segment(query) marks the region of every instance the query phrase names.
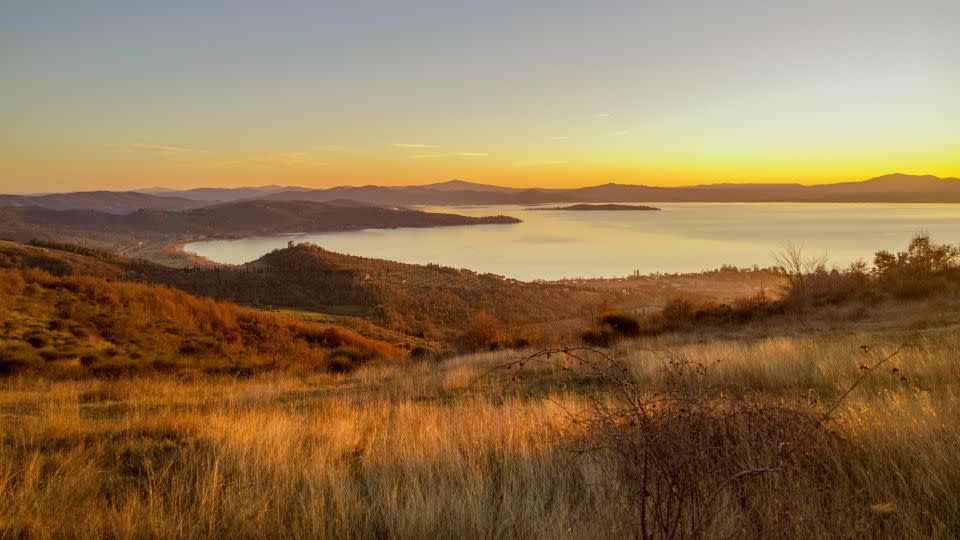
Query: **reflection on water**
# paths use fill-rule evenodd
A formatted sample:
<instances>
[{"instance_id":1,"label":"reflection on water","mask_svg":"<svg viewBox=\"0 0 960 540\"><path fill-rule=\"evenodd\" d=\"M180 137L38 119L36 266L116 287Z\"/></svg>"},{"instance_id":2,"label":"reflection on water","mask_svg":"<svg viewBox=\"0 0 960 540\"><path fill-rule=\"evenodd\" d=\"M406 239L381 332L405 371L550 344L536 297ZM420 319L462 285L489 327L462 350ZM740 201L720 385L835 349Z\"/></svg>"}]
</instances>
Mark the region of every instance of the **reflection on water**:
<instances>
[{"instance_id":1,"label":"reflection on water","mask_svg":"<svg viewBox=\"0 0 960 540\"><path fill-rule=\"evenodd\" d=\"M828 253L833 264L844 265L860 257L869 261L875 249L901 249L915 232L926 230L941 242L960 243L960 205L717 203L662 203L660 212L598 211L537 211L518 206L456 207L424 207L423 210L475 215L505 214L524 220L521 224L375 230L288 235L190 243L186 249L218 262L236 264L251 261L274 249L285 247L288 241L311 242L337 252L421 264L434 263L499 274L523 280L574 277L622 276L634 272L684 272L715 268L723 264L769 266L775 254L789 241L814 253Z\"/></svg>"}]
</instances>

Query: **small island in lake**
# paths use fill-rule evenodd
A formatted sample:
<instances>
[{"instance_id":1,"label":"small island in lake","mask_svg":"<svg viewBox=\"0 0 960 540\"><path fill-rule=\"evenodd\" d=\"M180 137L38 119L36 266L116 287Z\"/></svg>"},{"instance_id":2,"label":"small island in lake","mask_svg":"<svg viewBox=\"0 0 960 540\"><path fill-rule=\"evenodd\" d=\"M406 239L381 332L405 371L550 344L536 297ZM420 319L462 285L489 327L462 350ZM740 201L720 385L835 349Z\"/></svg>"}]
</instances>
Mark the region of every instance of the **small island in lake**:
<instances>
[{"instance_id":1,"label":"small island in lake","mask_svg":"<svg viewBox=\"0 0 960 540\"><path fill-rule=\"evenodd\" d=\"M658 211L662 209L656 207L641 205L605 204L575 204L570 206L539 208L529 208L529 210L550 210L589 211Z\"/></svg>"}]
</instances>

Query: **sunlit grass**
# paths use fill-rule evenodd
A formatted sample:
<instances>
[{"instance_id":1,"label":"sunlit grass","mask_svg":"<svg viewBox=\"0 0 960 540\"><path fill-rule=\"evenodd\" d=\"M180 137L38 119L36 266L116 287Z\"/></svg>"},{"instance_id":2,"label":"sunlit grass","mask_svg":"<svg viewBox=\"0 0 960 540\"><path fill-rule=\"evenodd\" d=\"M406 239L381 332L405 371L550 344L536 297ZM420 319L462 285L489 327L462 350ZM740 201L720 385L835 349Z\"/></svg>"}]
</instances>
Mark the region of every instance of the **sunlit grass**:
<instances>
[{"instance_id":1,"label":"sunlit grass","mask_svg":"<svg viewBox=\"0 0 960 540\"><path fill-rule=\"evenodd\" d=\"M601 450L578 456L568 451L563 439L576 431L568 414L584 409L597 386L582 384L569 360L526 365L523 382L492 368L521 354L502 352L453 358L443 362L363 368L350 376L267 374L248 379L151 377L105 380L7 379L0 388L0 536L52 538L103 536L144 537L587 537L632 535L635 522L615 456ZM785 537L954 537L960 530L960 340L952 333L939 333L912 342L849 397L827 427L839 438L819 449L772 492L759 487L744 496L762 497L763 505L732 503L711 520L708 538L776 530ZM687 343L680 339L626 343L618 353L641 384L653 384L664 357L679 355L716 366L694 384L722 386L770 402L826 407L859 376L861 363L872 364L901 346L894 338L866 332L847 336L821 335Z\"/></svg>"}]
</instances>

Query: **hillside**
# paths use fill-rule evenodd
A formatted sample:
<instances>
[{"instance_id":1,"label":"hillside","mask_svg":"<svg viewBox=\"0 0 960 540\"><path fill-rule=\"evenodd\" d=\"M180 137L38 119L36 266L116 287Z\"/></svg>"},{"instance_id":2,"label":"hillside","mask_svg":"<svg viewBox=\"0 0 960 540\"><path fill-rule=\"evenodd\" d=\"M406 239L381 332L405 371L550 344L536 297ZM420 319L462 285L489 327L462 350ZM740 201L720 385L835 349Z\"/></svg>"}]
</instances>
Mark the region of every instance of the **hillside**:
<instances>
[{"instance_id":1,"label":"hillside","mask_svg":"<svg viewBox=\"0 0 960 540\"><path fill-rule=\"evenodd\" d=\"M136 192L93 191L29 196L25 195L0 195L0 207L13 206L34 206L51 210L93 210L116 214L125 214L142 209L153 209L171 211L184 210L201 206L200 202L186 198L170 195L160 195Z\"/></svg>"},{"instance_id":2,"label":"hillside","mask_svg":"<svg viewBox=\"0 0 960 540\"><path fill-rule=\"evenodd\" d=\"M955 194L960 188L960 179L954 178L941 178L931 175L910 175L899 173L894 173L859 182L849 182L812 186L812 191L820 193L860 193L883 194Z\"/></svg>"},{"instance_id":3,"label":"hillside","mask_svg":"<svg viewBox=\"0 0 960 540\"><path fill-rule=\"evenodd\" d=\"M255 261L232 269L170 273L169 283L185 290L251 305L267 305L352 312L367 317L388 328L420 336L442 339L464 326L474 314L483 311L489 312L505 325L516 326L581 316L588 305L596 305L613 295L560 285L525 283L490 274L479 274L469 270L430 265L423 266L338 254L307 243L275 251Z\"/></svg>"},{"instance_id":4,"label":"hillside","mask_svg":"<svg viewBox=\"0 0 960 540\"><path fill-rule=\"evenodd\" d=\"M235 202L240 200L261 198L265 196L290 191L303 191L308 188L293 186L280 186L272 185L268 186L232 188L197 188L181 190L158 188L152 188L137 190L137 192L168 197L176 197L211 204L227 202Z\"/></svg>"},{"instance_id":5,"label":"hillside","mask_svg":"<svg viewBox=\"0 0 960 540\"><path fill-rule=\"evenodd\" d=\"M455 179L443 182L433 183L424 185L421 187L435 191L444 191L448 192L467 191L506 193L520 191L518 188L485 184Z\"/></svg>"},{"instance_id":6,"label":"hillside","mask_svg":"<svg viewBox=\"0 0 960 540\"><path fill-rule=\"evenodd\" d=\"M88 210L69 210L59 211L29 206L0 208L0 234L7 234L15 238L41 231L68 230L137 235L181 235L219 237L234 237L263 234L341 230L372 228L421 227L484 224L504 224L515 223L519 220L505 216L473 217L396 208L386 208L348 201L331 201L320 203L305 201L266 201L254 200L212 206L180 212L157 210L140 210L124 215Z\"/></svg>"},{"instance_id":7,"label":"hillside","mask_svg":"<svg viewBox=\"0 0 960 540\"><path fill-rule=\"evenodd\" d=\"M50 376L113 375L155 371L196 371L240 374L277 368L309 371L342 370L370 360L403 357L407 352L394 344L373 340L336 326L312 324L194 296L164 286L143 284L70 273L59 276L29 268L0 268L0 325L5 330L0 338L0 375L43 373Z\"/></svg>"},{"instance_id":8,"label":"hillside","mask_svg":"<svg viewBox=\"0 0 960 540\"><path fill-rule=\"evenodd\" d=\"M419 336L435 341L450 340L478 311L489 311L504 323L520 327L536 323L581 316L588 305L597 305L615 295L557 285L523 283L493 275L432 265L422 266L338 254L306 243L273 252L258 260L238 267L178 270L151 263L70 246L37 246L0 241L0 268L23 270L37 269L60 277L91 276L169 286L197 295L262 307L280 307L361 317L383 326L386 330Z\"/></svg>"},{"instance_id":9,"label":"hillside","mask_svg":"<svg viewBox=\"0 0 960 540\"><path fill-rule=\"evenodd\" d=\"M601 306L632 312L658 310L682 291L683 297L703 303L731 303L754 295L777 280L768 270L740 270L728 268L706 273L584 280L570 280L554 283L524 283L494 275L431 265L415 265L343 255L305 244L273 252L254 262L239 267L174 269L155 263L69 245L31 245L0 241L0 268L37 268L57 276L88 275L172 286L194 294L239 302L247 305L290 310L296 317L345 325L371 338L410 341L410 335L419 336L418 344L432 348L449 346L477 313L485 311L493 315L503 327L503 338L509 342L553 341L573 335L591 320Z\"/></svg>"},{"instance_id":10,"label":"hillside","mask_svg":"<svg viewBox=\"0 0 960 540\"><path fill-rule=\"evenodd\" d=\"M179 251L178 245L199 239L239 237L270 234L350 230L369 228L423 227L517 223L517 219L505 216L472 217L453 214L433 213L394 207L386 208L352 201L336 200L319 203L308 201L273 201L253 200L211 206L178 212L159 210L138 210L128 214L115 214L90 210L53 210L31 206L0 207L0 238L24 242L36 240L81 244L117 253L137 256L176 266L195 264L189 256Z\"/></svg>"}]
</instances>

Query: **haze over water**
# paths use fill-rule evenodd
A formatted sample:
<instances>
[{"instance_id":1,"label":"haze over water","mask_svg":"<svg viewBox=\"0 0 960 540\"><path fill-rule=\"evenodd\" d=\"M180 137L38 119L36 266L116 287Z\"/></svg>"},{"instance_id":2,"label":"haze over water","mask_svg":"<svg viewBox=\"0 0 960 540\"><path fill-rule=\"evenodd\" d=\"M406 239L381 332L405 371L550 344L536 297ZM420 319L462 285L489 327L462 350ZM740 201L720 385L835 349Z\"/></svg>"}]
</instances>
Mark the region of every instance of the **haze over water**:
<instances>
[{"instance_id":1,"label":"haze over water","mask_svg":"<svg viewBox=\"0 0 960 540\"><path fill-rule=\"evenodd\" d=\"M386 229L274 236L189 243L185 249L221 263L238 264L251 261L274 249L285 247L288 241L311 242L332 251L417 264L438 263L442 265L494 273L521 280L624 276L638 270L643 274L657 272L694 272L730 264L743 267L772 265L774 255L790 241L812 254L828 253L832 264L843 266L861 257L869 262L878 249L902 249L915 233L926 230L939 242L960 243L960 205L857 204L699 203L652 203L663 211L537 211L518 206L452 207L421 207L426 211L459 213L473 216L503 214L524 220L519 224L446 227L419 229Z\"/></svg>"}]
</instances>

